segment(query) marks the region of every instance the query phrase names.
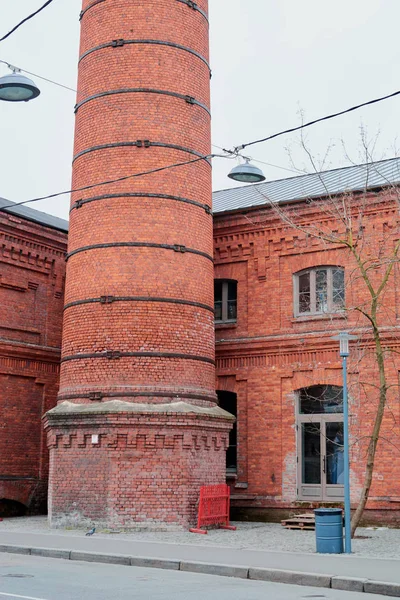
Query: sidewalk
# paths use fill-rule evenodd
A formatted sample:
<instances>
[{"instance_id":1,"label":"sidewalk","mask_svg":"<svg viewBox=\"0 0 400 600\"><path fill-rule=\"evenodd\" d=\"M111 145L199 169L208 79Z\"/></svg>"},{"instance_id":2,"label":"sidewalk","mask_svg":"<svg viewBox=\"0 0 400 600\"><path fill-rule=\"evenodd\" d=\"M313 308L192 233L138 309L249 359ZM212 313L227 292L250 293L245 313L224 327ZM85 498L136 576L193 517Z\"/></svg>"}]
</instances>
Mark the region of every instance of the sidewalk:
<instances>
[{"instance_id":1,"label":"sidewalk","mask_svg":"<svg viewBox=\"0 0 400 600\"><path fill-rule=\"evenodd\" d=\"M19 529L0 524L0 552L20 552L72 559L125 564L154 566L248 578L311 585L377 593L400 597L400 560L391 558L372 558L355 555L321 555L309 553L275 551L270 549L251 549L242 546L230 547L229 543L232 539L232 531L218 531L219 545L214 544L211 536L189 536L190 543L175 543L174 539L178 534L169 533L162 536L170 541L152 541L136 538L144 534L119 534L96 533L91 537L86 537L84 530L64 531L53 530L35 532L26 527ZM239 544L241 535L239 529L235 536ZM383 582L396 585L378 585L372 582ZM221 543L222 537L227 540L226 546ZM259 524L258 532L265 524ZM238 527L245 524L237 523Z\"/></svg>"}]
</instances>

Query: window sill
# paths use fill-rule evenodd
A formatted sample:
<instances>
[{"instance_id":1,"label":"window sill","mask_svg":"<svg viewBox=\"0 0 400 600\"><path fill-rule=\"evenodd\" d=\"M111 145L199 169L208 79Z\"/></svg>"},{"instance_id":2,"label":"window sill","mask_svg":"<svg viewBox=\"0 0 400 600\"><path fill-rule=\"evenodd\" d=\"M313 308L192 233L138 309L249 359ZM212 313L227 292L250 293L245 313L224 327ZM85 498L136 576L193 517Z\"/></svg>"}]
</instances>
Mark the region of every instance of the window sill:
<instances>
[{"instance_id":1,"label":"window sill","mask_svg":"<svg viewBox=\"0 0 400 600\"><path fill-rule=\"evenodd\" d=\"M291 323L300 323L313 321L342 320L347 320L347 313L324 313L322 314L313 314L298 316L291 319Z\"/></svg>"},{"instance_id":2,"label":"window sill","mask_svg":"<svg viewBox=\"0 0 400 600\"><path fill-rule=\"evenodd\" d=\"M222 322L218 323L215 323L215 328L216 330L227 329L232 329L237 328L237 322Z\"/></svg>"}]
</instances>

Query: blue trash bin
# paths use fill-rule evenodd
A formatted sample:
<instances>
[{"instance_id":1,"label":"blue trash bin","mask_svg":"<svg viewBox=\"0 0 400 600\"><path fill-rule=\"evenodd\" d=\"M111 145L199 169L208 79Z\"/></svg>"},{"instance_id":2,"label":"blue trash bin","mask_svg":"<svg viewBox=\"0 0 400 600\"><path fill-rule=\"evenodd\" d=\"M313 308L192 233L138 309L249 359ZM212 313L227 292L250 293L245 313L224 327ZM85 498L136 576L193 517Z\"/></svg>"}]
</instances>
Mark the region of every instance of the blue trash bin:
<instances>
[{"instance_id":1,"label":"blue trash bin","mask_svg":"<svg viewBox=\"0 0 400 600\"><path fill-rule=\"evenodd\" d=\"M321 508L314 510L315 518L316 544L316 549L317 553L343 553L343 520L342 509L338 508Z\"/></svg>"}]
</instances>

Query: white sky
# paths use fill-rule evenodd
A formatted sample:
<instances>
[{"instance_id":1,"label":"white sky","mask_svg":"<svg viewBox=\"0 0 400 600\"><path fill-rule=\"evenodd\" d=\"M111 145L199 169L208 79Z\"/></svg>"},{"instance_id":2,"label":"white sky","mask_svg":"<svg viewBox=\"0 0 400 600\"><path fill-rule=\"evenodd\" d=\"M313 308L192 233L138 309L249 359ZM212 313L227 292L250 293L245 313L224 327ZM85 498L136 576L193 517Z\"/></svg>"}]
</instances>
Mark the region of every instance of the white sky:
<instances>
[{"instance_id":1,"label":"white sky","mask_svg":"<svg viewBox=\"0 0 400 600\"><path fill-rule=\"evenodd\" d=\"M228 148L300 124L299 109L307 121L395 91L399 88L400 47L398 41L400 14L400 0L236 0L210 0L213 132L213 143ZM0 196L17 202L70 188L75 94L34 78L41 90L39 98L29 103L0 103ZM55 0L51 5L0 45L0 59L74 88L76 81L81 0ZM375 142L374 160L396 156L400 103L400 96L306 130L308 143L318 161L324 157L327 147L333 146L325 168L334 168L347 164L342 142L354 162L364 162L360 140L360 128L364 127L371 142ZM299 135L291 135L257 146L246 151L254 158L290 169L294 168L287 153L290 147L295 168L302 169L306 163L304 154L299 147ZM43 4L45 0L1 0L0 37L23 18ZM65 196L52 200L28 205L67 219L69 198ZM214 190L236 185L225 176L235 163L217 159L214 163ZM289 177L296 173L260 164L268 180ZM0 65L0 76L9 72L5 65Z\"/></svg>"}]
</instances>

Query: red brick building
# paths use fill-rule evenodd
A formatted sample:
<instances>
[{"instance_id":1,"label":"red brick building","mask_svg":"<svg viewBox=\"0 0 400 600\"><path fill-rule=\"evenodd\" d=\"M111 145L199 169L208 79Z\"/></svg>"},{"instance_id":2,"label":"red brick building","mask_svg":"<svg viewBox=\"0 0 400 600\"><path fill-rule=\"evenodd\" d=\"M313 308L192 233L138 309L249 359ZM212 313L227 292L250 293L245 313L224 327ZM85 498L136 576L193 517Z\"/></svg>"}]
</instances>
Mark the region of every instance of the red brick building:
<instances>
[{"instance_id":1,"label":"red brick building","mask_svg":"<svg viewBox=\"0 0 400 600\"><path fill-rule=\"evenodd\" d=\"M399 158L388 161L217 192L214 197L217 389L224 408L238 415L236 430L232 433L227 465L233 492L233 504L239 513L271 516L272 510L315 505L321 502L337 502L343 498L343 456L341 438L343 430L342 373L337 341L331 339L334 334L346 330L358 335L358 342L351 344L349 372L352 504L357 504L365 470L365 454L377 405L378 378L371 325L359 310L368 307L368 292L353 256L344 243L327 243L327 232L334 232L334 239L347 239L341 204L352 213L352 229L359 238L357 244L372 273L372 284L378 289L384 265L389 263L400 236L398 191L390 182L400 182ZM389 388L368 508L378 510L388 519L397 515L400 506L399 403L399 276L397 256L377 311Z\"/></svg>"},{"instance_id":2,"label":"red brick building","mask_svg":"<svg viewBox=\"0 0 400 600\"><path fill-rule=\"evenodd\" d=\"M68 222L30 208L17 206L0 212L0 234L1 244L0 267L0 513L17 514L27 509L33 512L45 510L47 498L48 452L41 419L45 412L55 405L59 381L60 351ZM0 198L0 209L13 204Z\"/></svg>"},{"instance_id":3,"label":"red brick building","mask_svg":"<svg viewBox=\"0 0 400 600\"><path fill-rule=\"evenodd\" d=\"M399 238L397 190L390 184L400 182L398 158L372 165L337 170L214 193L215 322L217 371L216 386L220 406L238 416L227 453L227 479L232 487L234 512L262 518L275 516L292 508L340 501L343 493L340 437L343 418L341 411L342 374L337 342L330 337L346 329L359 336L359 342L352 344L349 368L352 502L356 504L364 472L365 440L369 434L376 404L375 382L376 372L369 327L353 308L367 297L362 281L354 275L354 265L344 245L328 244L285 224L269 201L289 210L288 216L309 228L324 221L332 231L340 231L340 225L331 214L328 193L335 198L350 198L355 207L362 208L362 235L371 259L394 245ZM66 222L24 207L0 213L2 249L0 289L1 305L1 375L0 498L16 501L32 509L43 507L47 476L47 459L40 417L56 403L60 349ZM396 354L399 350L399 272L396 264L379 310L390 390L383 425L369 507L387 521L397 518L400 501L398 448L400 403L398 390L399 370ZM125 422L140 429L144 417L132 412ZM129 452L132 461L141 451L139 438ZM129 493L132 475L127 468L125 493ZM98 426L96 411L92 411L90 427ZM170 438L170 457L177 450ZM99 507L101 493L92 496ZM176 477L186 476L180 465ZM108 478L111 472L103 469L101 477Z\"/></svg>"}]
</instances>

